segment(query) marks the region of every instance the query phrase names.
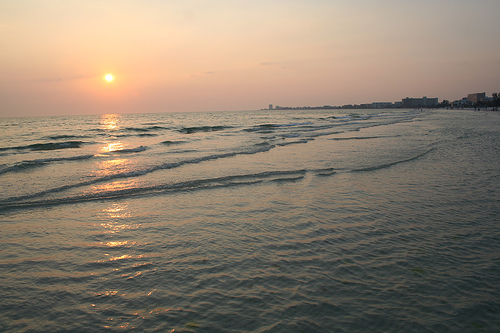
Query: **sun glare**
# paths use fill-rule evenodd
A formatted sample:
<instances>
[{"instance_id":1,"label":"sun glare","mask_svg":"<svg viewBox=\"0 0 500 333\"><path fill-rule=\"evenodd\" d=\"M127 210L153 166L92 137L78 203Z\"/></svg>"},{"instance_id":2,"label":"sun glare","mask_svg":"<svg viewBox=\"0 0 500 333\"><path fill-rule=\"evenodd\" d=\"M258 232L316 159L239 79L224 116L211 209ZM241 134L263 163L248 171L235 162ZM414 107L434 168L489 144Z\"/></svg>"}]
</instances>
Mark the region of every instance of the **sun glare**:
<instances>
[{"instance_id":1,"label":"sun glare","mask_svg":"<svg viewBox=\"0 0 500 333\"><path fill-rule=\"evenodd\" d=\"M109 74L105 75L105 77L104 77L106 81L110 82L113 81L114 77L112 76L114 75Z\"/></svg>"}]
</instances>

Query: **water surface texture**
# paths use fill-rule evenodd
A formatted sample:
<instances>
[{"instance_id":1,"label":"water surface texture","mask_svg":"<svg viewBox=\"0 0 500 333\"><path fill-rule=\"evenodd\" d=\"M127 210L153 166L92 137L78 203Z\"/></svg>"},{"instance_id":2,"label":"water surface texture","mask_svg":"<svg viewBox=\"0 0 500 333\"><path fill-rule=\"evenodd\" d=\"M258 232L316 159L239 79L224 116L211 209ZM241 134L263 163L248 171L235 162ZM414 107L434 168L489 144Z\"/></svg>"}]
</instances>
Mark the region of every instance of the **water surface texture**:
<instances>
[{"instance_id":1,"label":"water surface texture","mask_svg":"<svg viewBox=\"0 0 500 333\"><path fill-rule=\"evenodd\" d=\"M83 116L0 119L0 330L8 332L106 332L110 331L187 332L500 332L500 130L500 113L490 112L398 109L394 110L306 110Z\"/></svg>"}]
</instances>

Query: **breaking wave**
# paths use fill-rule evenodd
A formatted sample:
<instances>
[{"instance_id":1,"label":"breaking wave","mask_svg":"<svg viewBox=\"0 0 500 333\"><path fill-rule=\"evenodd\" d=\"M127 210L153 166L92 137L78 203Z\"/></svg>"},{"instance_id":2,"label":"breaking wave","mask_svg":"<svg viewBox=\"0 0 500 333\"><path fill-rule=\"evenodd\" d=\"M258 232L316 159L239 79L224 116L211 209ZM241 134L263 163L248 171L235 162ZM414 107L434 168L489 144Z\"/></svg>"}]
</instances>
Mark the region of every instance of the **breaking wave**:
<instances>
[{"instance_id":1,"label":"breaking wave","mask_svg":"<svg viewBox=\"0 0 500 333\"><path fill-rule=\"evenodd\" d=\"M189 134L201 132L208 132L221 131L232 127L228 126L196 126L194 127L184 127L178 130L181 133L185 134Z\"/></svg>"},{"instance_id":2,"label":"breaking wave","mask_svg":"<svg viewBox=\"0 0 500 333\"><path fill-rule=\"evenodd\" d=\"M125 154L130 153L141 152L147 150L148 148L144 146L140 146L135 148L121 149L113 151L112 152L112 153Z\"/></svg>"},{"instance_id":3,"label":"breaking wave","mask_svg":"<svg viewBox=\"0 0 500 333\"><path fill-rule=\"evenodd\" d=\"M91 181L77 184L70 186L65 186L31 195L21 197L13 198L0 202L0 211L5 211L16 209L42 207L98 200L112 199L135 196L184 191L201 190L215 188L258 184L265 182L274 182L278 183L287 182L294 182L302 180L308 172L318 176L327 176L335 174L332 168L324 169L307 170L305 169L295 170L273 171L200 179L171 183L167 183L150 186L146 186L100 192L88 193L61 198L51 199L38 199L44 195L69 189L73 187L89 185L96 183ZM134 176L141 175L138 171ZM109 180L113 177L105 177Z\"/></svg>"},{"instance_id":4,"label":"breaking wave","mask_svg":"<svg viewBox=\"0 0 500 333\"><path fill-rule=\"evenodd\" d=\"M160 170L174 169L187 165L229 158L241 155L249 155L267 152L278 147L306 144L321 136L351 132L370 127L384 125L371 121L359 124L371 116L355 115L324 117L312 121L301 119L284 119L282 124L278 118L275 123L262 121L243 125L187 126L170 127L154 125L145 126L141 125L125 126L115 131L96 128L85 130L88 135L89 130L95 132L94 136L101 136L104 132L109 134L108 144L113 140L119 142L116 147L132 145L132 148L127 148L78 156L59 156L67 152L58 153L53 158L28 160L0 165L0 174L29 170L60 162L98 158L115 157L120 154L131 154L123 158L130 167L122 167L110 168L110 173L90 174L85 177L68 177L60 183L47 183L47 187L37 189L35 193L24 191L10 195L0 203L0 207L10 207L26 201L25 207L30 205L26 203L47 199L49 195L65 196L63 192L92 185L145 176ZM99 142L69 141L41 143L0 148L0 152L10 150L27 151L41 151L74 148L80 148L85 144ZM200 141L201 145L193 144L201 138L184 136L179 134L188 134L217 132L237 128L233 133L236 141L225 146L219 146L220 140L215 145ZM414 160L426 154L406 159L373 166L364 166L352 169L328 169L318 173L317 176L329 176L340 172L356 172L371 171L389 167L396 164ZM133 139L117 139L122 136L155 136L166 129L171 131L165 139L155 142ZM292 177L277 177L272 181L300 181L304 174L297 174ZM365 137L331 138L331 140L360 140L375 139L384 136L363 136ZM66 140L78 137L77 133L73 135L50 135L53 140L62 139ZM191 143L186 150L164 148ZM392 121L399 122L409 119L411 114L404 117L393 117ZM180 188L186 188L189 182L175 185ZM210 184L214 186L214 182L206 180L203 184ZM383 118L384 122L391 122L391 118ZM140 161L145 155L147 163ZM121 193L128 193L133 190L128 189ZM147 150L151 153L139 154ZM260 133L272 133L267 136ZM226 178L231 180L231 184L235 178ZM141 142L146 144L137 147ZM170 153L177 153L175 157ZM346 123L352 120L357 122ZM82 194L85 199L86 194Z\"/></svg>"},{"instance_id":5,"label":"breaking wave","mask_svg":"<svg viewBox=\"0 0 500 333\"><path fill-rule=\"evenodd\" d=\"M52 135L54 136L49 136L46 138L55 140L64 139L74 139L85 138L89 138L89 136L85 135Z\"/></svg>"},{"instance_id":6,"label":"breaking wave","mask_svg":"<svg viewBox=\"0 0 500 333\"><path fill-rule=\"evenodd\" d=\"M300 123L296 123L278 124L269 123L257 125L250 128L247 128L243 130L250 132L257 131L266 131L271 129L275 129L291 127L295 127L313 125L313 122L304 122Z\"/></svg>"},{"instance_id":7,"label":"breaking wave","mask_svg":"<svg viewBox=\"0 0 500 333\"><path fill-rule=\"evenodd\" d=\"M167 140L160 143L167 146L182 144L188 142L186 141L175 141Z\"/></svg>"},{"instance_id":8,"label":"breaking wave","mask_svg":"<svg viewBox=\"0 0 500 333\"><path fill-rule=\"evenodd\" d=\"M57 158L52 158L32 160L24 161L16 163L13 165L4 167L3 169L0 169L0 174L11 172L19 172L27 170L34 168L41 167L48 165L54 162L62 162L66 161L85 160L94 158L94 155L84 155L80 156L69 157Z\"/></svg>"},{"instance_id":9,"label":"breaking wave","mask_svg":"<svg viewBox=\"0 0 500 333\"><path fill-rule=\"evenodd\" d=\"M394 161L395 162L386 163L378 165L366 167L363 168L353 169L352 172L359 172L374 171L391 167L395 165L416 160L428 154L435 149L433 148L430 149L416 156L410 158Z\"/></svg>"},{"instance_id":10,"label":"breaking wave","mask_svg":"<svg viewBox=\"0 0 500 333\"><path fill-rule=\"evenodd\" d=\"M160 130L166 130L170 129L168 127L158 126L154 125L156 126L142 127L126 127L125 129L126 131L139 132L157 131Z\"/></svg>"},{"instance_id":11,"label":"breaking wave","mask_svg":"<svg viewBox=\"0 0 500 333\"><path fill-rule=\"evenodd\" d=\"M343 170L332 168L273 171L236 175L160 184L152 186L145 186L116 190L90 193L55 199L40 199L49 194L100 183L125 178L142 176L158 170L175 168L187 164L200 163L206 161L235 156L241 154L249 154L266 151L275 146L271 146L252 151L227 153L226 154L212 155L172 163L168 163L142 170L120 173L78 183L50 189L33 194L6 199L0 202L0 211L7 211L13 209L17 209L73 203L96 200L112 199L131 196L144 195L155 193L164 193L177 191L196 190L232 186L257 184L264 182L273 182L277 183L302 181L307 173L311 173L319 177L332 176L340 172L359 172L374 171L419 159L434 150L433 148L416 156L410 158L370 167L347 170ZM81 156L73 159L91 158L93 156ZM40 163L44 163L42 159Z\"/></svg>"},{"instance_id":12,"label":"breaking wave","mask_svg":"<svg viewBox=\"0 0 500 333\"><path fill-rule=\"evenodd\" d=\"M33 194L9 198L2 202L9 202L29 199L44 196L48 194L67 190L101 183L114 180L142 176L159 170L172 169L188 164L194 164L223 158L232 157L238 155L254 154L267 151L273 148L273 145L262 147L256 147L251 150L210 155L174 162L161 164L147 168L113 174L77 183L65 185L58 187L45 190ZM142 148L144 151L147 147L139 147L135 149ZM128 150L128 152L132 152L133 149Z\"/></svg>"},{"instance_id":13,"label":"breaking wave","mask_svg":"<svg viewBox=\"0 0 500 333\"><path fill-rule=\"evenodd\" d=\"M53 150L73 148L79 148L86 142L80 141L67 141L65 142L38 143L29 145L13 147L0 147L0 151L15 150L30 150L34 151L49 150Z\"/></svg>"}]
</instances>

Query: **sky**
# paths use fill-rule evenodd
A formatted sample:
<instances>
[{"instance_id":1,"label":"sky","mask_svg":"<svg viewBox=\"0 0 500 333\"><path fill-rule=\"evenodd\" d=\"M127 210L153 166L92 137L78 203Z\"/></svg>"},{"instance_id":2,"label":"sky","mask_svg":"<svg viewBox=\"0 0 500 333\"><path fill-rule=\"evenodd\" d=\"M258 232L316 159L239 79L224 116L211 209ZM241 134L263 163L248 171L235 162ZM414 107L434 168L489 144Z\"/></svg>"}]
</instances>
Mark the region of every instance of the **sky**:
<instances>
[{"instance_id":1,"label":"sky","mask_svg":"<svg viewBox=\"0 0 500 333\"><path fill-rule=\"evenodd\" d=\"M0 116L21 116L161 112L246 110L266 109L269 104L285 106L305 106L336 105L399 101L403 98L428 96L454 100L475 92L500 93L500 1L494 0L169 0L0 0ZM114 80L109 82L104 79L105 74L113 74Z\"/></svg>"}]
</instances>

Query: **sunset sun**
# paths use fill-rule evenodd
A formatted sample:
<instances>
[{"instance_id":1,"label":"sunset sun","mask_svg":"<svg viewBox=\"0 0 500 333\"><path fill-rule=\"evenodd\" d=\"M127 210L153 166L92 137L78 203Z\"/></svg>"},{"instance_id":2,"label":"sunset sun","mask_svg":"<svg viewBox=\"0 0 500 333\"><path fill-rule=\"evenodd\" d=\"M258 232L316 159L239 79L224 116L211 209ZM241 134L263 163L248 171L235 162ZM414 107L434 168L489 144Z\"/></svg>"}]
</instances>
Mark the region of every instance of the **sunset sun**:
<instances>
[{"instance_id":1,"label":"sunset sun","mask_svg":"<svg viewBox=\"0 0 500 333\"><path fill-rule=\"evenodd\" d=\"M106 81L110 82L114 80L114 79L113 75L109 74L106 74L105 77L104 77Z\"/></svg>"}]
</instances>

